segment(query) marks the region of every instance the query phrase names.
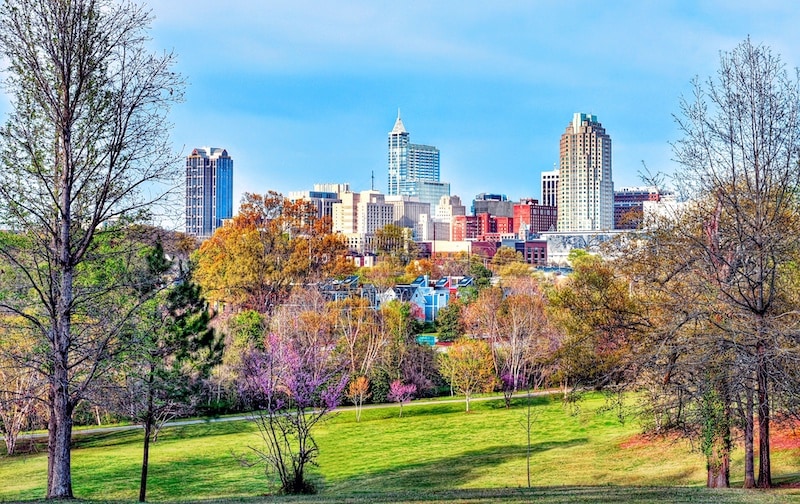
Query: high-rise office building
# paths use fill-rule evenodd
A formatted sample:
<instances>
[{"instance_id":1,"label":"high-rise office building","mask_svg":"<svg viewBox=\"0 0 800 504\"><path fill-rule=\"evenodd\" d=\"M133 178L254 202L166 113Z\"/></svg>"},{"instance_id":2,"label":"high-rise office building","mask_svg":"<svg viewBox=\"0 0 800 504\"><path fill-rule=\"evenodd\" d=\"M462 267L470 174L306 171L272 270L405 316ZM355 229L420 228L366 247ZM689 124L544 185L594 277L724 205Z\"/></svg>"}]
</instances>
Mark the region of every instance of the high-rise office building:
<instances>
[{"instance_id":1,"label":"high-rise office building","mask_svg":"<svg viewBox=\"0 0 800 504\"><path fill-rule=\"evenodd\" d=\"M186 159L186 166L185 223L186 233L201 238L209 238L222 224L223 220L231 218L233 213L233 161L225 149L219 148L204 147L194 149Z\"/></svg>"},{"instance_id":2,"label":"high-rise office building","mask_svg":"<svg viewBox=\"0 0 800 504\"><path fill-rule=\"evenodd\" d=\"M611 161L611 139L595 115L575 113L560 141L560 159L558 181L558 220L557 228L559 232L612 230L614 226L614 198Z\"/></svg>"},{"instance_id":3,"label":"high-rise office building","mask_svg":"<svg viewBox=\"0 0 800 504\"><path fill-rule=\"evenodd\" d=\"M422 202L430 204L432 209L435 207L443 196L450 196L450 183L437 181L423 180L418 180L414 182L414 195Z\"/></svg>"},{"instance_id":4,"label":"high-rise office building","mask_svg":"<svg viewBox=\"0 0 800 504\"><path fill-rule=\"evenodd\" d=\"M388 182L387 195L396 195L419 196L419 181L425 181L440 182L440 161L439 150L434 146L415 144L410 143L409 133L406 131L398 110L398 115L394 126L388 137Z\"/></svg>"}]
</instances>

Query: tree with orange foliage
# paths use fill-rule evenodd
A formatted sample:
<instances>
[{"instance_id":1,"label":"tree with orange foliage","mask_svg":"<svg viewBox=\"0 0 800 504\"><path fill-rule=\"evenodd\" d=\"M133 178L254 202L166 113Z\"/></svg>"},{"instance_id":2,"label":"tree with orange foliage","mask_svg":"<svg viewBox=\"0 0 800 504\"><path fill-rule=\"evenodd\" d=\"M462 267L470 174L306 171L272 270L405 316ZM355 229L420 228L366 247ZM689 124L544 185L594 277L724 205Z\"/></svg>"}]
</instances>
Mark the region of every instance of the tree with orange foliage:
<instances>
[{"instance_id":1,"label":"tree with orange foliage","mask_svg":"<svg viewBox=\"0 0 800 504\"><path fill-rule=\"evenodd\" d=\"M369 398L370 395L369 390L369 379L365 376L361 375L351 379L347 389L347 397L355 405L355 414L357 423L360 422L362 407L365 400Z\"/></svg>"},{"instance_id":2,"label":"tree with orange foliage","mask_svg":"<svg viewBox=\"0 0 800 504\"><path fill-rule=\"evenodd\" d=\"M439 278L433 262L429 259L422 258L424 259L415 259L408 263L405 268L405 274L407 278L412 280L420 276L426 275L430 278Z\"/></svg>"},{"instance_id":3,"label":"tree with orange foliage","mask_svg":"<svg viewBox=\"0 0 800 504\"><path fill-rule=\"evenodd\" d=\"M328 218L318 219L313 203L301 200L292 202L273 190L264 195L245 193L239 212L229 224L218 229L211 238L204 242L194 257L197 264L196 277L209 301L232 304L268 314L288 296L291 285L326 276L352 272L352 268L348 269L343 258L348 248L342 239L330 233L330 222Z\"/></svg>"}]
</instances>

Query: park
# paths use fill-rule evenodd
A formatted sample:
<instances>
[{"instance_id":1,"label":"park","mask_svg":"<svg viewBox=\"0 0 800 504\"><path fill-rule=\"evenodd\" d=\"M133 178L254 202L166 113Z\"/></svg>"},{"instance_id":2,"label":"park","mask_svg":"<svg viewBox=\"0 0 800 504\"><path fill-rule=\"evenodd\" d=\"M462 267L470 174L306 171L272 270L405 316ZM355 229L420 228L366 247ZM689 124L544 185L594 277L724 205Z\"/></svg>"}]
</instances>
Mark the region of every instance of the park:
<instances>
[{"instance_id":1,"label":"park","mask_svg":"<svg viewBox=\"0 0 800 504\"><path fill-rule=\"evenodd\" d=\"M594 392L571 404L558 394L531 397L531 490L527 486L525 417L528 398L513 398L512 408L506 408L501 396L474 398L472 412L464 412L463 399L411 402L400 418L398 405L378 405L364 409L360 423L356 422L353 409L344 408L319 427L317 438L320 448L319 467L310 471L321 492L314 496L275 496L276 481L265 476L264 467L242 465L239 459L248 457L248 446L259 442L254 424L245 420L205 422L176 427L165 427L151 453L150 500L154 502L530 502L677 502L785 502L799 498L800 438L788 428L775 435L781 446L773 455L776 490L705 489L704 456L687 442L676 438L644 436L636 422L621 420L607 397ZM73 455L75 493L90 502L134 502L137 495L142 429L93 434L76 433ZM46 490L46 451L33 451L2 460L0 476L5 483L0 493L1 502L37 501ZM742 450L733 453L734 472L741 473Z\"/></svg>"}]
</instances>

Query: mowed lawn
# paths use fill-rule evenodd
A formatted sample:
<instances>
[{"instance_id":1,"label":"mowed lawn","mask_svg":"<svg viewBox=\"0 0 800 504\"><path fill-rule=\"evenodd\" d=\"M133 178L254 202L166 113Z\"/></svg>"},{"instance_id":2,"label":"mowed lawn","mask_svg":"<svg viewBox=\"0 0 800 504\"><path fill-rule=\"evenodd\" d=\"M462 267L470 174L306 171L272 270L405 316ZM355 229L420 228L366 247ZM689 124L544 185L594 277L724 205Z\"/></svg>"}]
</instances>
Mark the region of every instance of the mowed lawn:
<instances>
[{"instance_id":1,"label":"mowed lawn","mask_svg":"<svg viewBox=\"0 0 800 504\"><path fill-rule=\"evenodd\" d=\"M526 458L525 399L515 400L513 409L505 409L502 399L472 403L473 412L465 414L463 403L412 404L404 406L402 419L396 406L365 409L358 424L353 411L342 411L315 432L320 447L319 468L312 468L312 476L320 490L319 500L391 501L423 498L474 502L515 501L512 490L527 486ZM585 502L624 500L633 502L656 500L658 491L638 488L656 486L702 486L705 480L704 457L683 440L644 439L636 422L620 422L615 411L597 394L566 407L557 396L532 398L534 421L531 433L531 484L541 488L538 494L522 494L518 502L554 495L552 502L574 500L582 492L590 496ZM274 483L265 476L263 466L246 466L240 459L251 454L248 447L262 444L256 428L247 421L206 423L165 429L151 450L148 501L178 501L258 497L274 491ZM73 454L73 480L76 497L97 501L134 501L138 495L138 481L141 464L141 434L140 430L78 436ZM0 459L0 501L36 500L45 494L46 452ZM800 438L785 432L773 453L773 473L779 482L800 482ZM720 502L745 502L761 499L764 492L720 494L694 488L666 500L703 502L708 495ZM764 495L768 503L800 498L800 490L786 489ZM735 451L731 482L740 484L742 476L742 450Z\"/></svg>"}]
</instances>

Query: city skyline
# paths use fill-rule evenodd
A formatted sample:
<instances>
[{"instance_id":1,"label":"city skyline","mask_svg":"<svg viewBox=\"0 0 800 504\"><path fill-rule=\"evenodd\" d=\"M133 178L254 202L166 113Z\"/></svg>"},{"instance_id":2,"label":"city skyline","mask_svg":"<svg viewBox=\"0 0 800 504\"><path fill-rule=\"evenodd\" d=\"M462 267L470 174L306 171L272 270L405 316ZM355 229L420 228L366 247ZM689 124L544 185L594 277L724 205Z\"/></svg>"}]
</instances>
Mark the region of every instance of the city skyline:
<instances>
[{"instance_id":1,"label":"city skyline","mask_svg":"<svg viewBox=\"0 0 800 504\"><path fill-rule=\"evenodd\" d=\"M220 9L216 2L179 0L149 4L155 15L152 47L176 50L179 68L189 82L186 99L172 114L174 143L184 157L195 145L225 145L238 159L233 193L236 208L243 192L307 190L316 182L350 183L354 191L369 189L374 174L377 190L386 192L386 136L400 107L406 127L418 140L441 149L441 180L451 182L451 193L468 201L481 192L508 194L510 200L540 196L540 174L557 166L559 137L575 112L596 114L614 140L613 162L615 187L643 184L637 175L644 161L651 171L673 171L670 142L679 137L671 114L679 113L679 98L690 94L692 77L708 78L718 66L720 51L730 50L749 35L754 43L768 45L790 69L799 62L798 8L789 2L769 2L756 6L748 2L650 3L621 2L593 10L584 5L553 2L486 4L474 2L411 3L387 17L380 5L362 1L337 6L320 2L270 3L235 1ZM215 30L196 30L212 19Z\"/></svg>"}]
</instances>

